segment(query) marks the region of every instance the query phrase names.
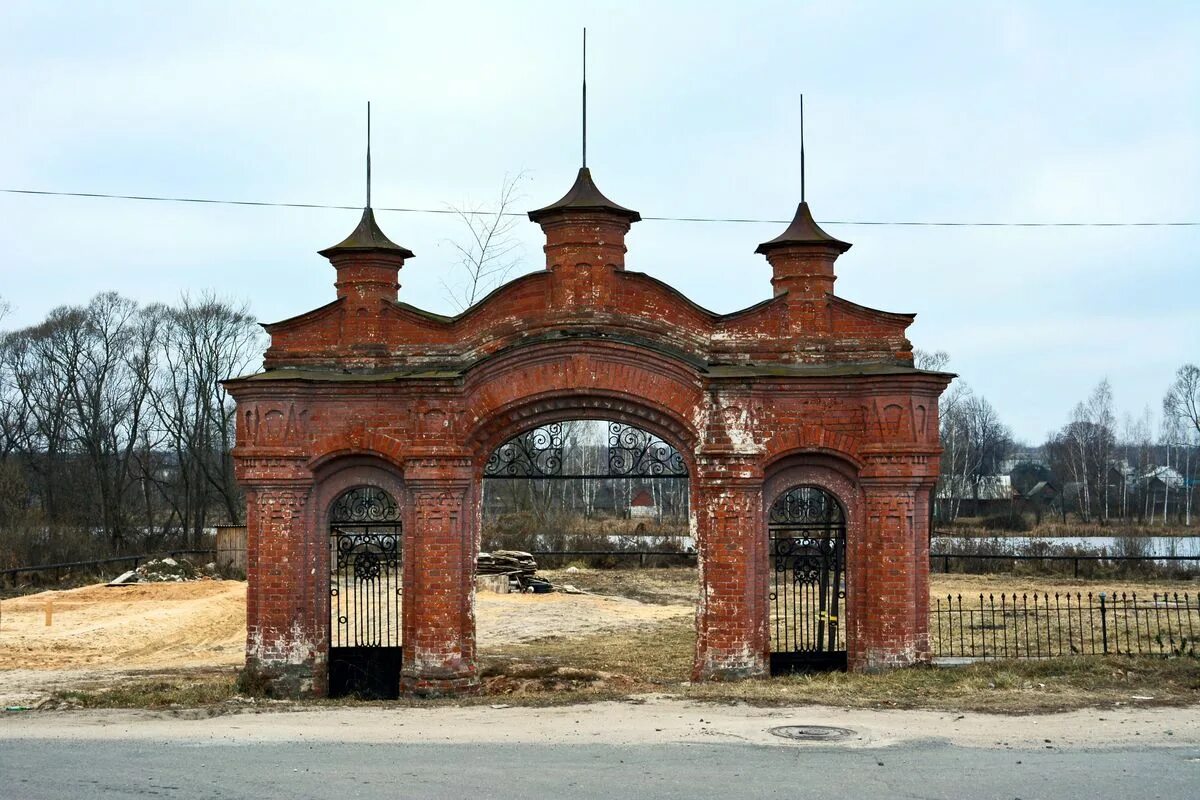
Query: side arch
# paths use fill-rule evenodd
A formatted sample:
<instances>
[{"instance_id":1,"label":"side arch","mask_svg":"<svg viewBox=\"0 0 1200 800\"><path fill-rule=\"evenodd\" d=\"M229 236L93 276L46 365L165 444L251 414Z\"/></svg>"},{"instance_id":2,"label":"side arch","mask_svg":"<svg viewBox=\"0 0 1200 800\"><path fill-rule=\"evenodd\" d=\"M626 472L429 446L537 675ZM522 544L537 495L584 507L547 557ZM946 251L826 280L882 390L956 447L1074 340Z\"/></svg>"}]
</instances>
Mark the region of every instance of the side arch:
<instances>
[{"instance_id":1,"label":"side arch","mask_svg":"<svg viewBox=\"0 0 1200 800\"><path fill-rule=\"evenodd\" d=\"M306 467L313 472L316 479L321 480L321 473L330 474L338 469L339 464L356 459L376 460L378 464L386 469L402 470L406 452L405 442L387 434L372 430L360 428L354 430L329 433L316 438L308 449L310 456L306 462Z\"/></svg>"},{"instance_id":2,"label":"side arch","mask_svg":"<svg viewBox=\"0 0 1200 800\"><path fill-rule=\"evenodd\" d=\"M856 472L864 466L859 456L863 442L855 437L813 424L807 424L796 427L788 428L770 437L766 442L762 462L765 471L774 468L777 463L796 456L826 455L849 463Z\"/></svg>"},{"instance_id":3,"label":"side arch","mask_svg":"<svg viewBox=\"0 0 1200 800\"><path fill-rule=\"evenodd\" d=\"M328 696L330 689L329 653L332 642L331 579L332 569L330 540L331 512L340 497L355 489L369 487L382 490L397 504L402 532L400 544L403 569L406 573L410 568L410 559L403 558L403 531L408 528L408 513L403 472L395 465L381 456L353 453L328 453L317 461L310 504L315 566L315 573L311 578L316 603L313 628L321 634L314 671L314 687L319 695ZM400 679L397 673L396 684L398 689ZM409 583L405 574L401 582ZM403 604L402 614L409 605Z\"/></svg>"},{"instance_id":4,"label":"side arch","mask_svg":"<svg viewBox=\"0 0 1200 800\"><path fill-rule=\"evenodd\" d=\"M798 487L814 487L831 495L840 505L845 517L845 579L846 591L844 611L845 619L841 622L848 663L853 664L860 649L863 624L866 542L865 497L859 481L859 470L855 463L847 458L813 450L790 454L775 461L766 474L763 485L762 524L764 529L769 529L769 515L773 504L787 492ZM769 574L774 568L768 548L759 556ZM770 613L763 615L761 623L770 642Z\"/></svg>"}]
</instances>

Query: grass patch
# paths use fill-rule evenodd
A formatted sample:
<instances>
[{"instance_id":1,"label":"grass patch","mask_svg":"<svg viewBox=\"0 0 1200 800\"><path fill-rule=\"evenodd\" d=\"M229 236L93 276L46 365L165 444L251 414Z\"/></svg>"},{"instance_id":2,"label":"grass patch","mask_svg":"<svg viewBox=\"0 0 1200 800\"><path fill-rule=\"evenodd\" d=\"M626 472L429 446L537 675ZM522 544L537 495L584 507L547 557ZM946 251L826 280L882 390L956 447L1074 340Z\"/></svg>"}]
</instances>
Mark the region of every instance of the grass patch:
<instances>
[{"instance_id":1,"label":"grass patch","mask_svg":"<svg viewBox=\"0 0 1200 800\"><path fill-rule=\"evenodd\" d=\"M951 668L921 666L874 675L839 673L789 676L727 684L699 684L686 687L680 696L698 700L737 701L763 706L813 703L851 708L887 708L1004 713L1032 713L1127 705L1184 705L1200 702L1200 660L1193 658L1078 657L1037 661L1006 661Z\"/></svg>"},{"instance_id":2,"label":"grass patch","mask_svg":"<svg viewBox=\"0 0 1200 800\"><path fill-rule=\"evenodd\" d=\"M856 708L901 708L1008 713L1044 712L1113 705L1184 705L1200 702L1200 658L1081 657L1039 660L990 662L955 668L923 666L877 674L827 673L803 674L725 683L689 683L695 637L690 619L667 621L646 630L595 635L572 640L550 640L507 647L489 654L486 663L493 674L531 668L588 671L604 676L595 686L609 694L652 692L686 699L717 702L739 702L767 706L817 704ZM520 694L529 697L537 695L537 683L528 683Z\"/></svg>"},{"instance_id":3,"label":"grass patch","mask_svg":"<svg viewBox=\"0 0 1200 800\"><path fill-rule=\"evenodd\" d=\"M147 709L156 710L205 707L221 705L237 697L236 674L230 672L162 674L142 678L134 677L123 679L115 686L93 687L57 691L51 697L51 707L106 709Z\"/></svg>"}]
</instances>

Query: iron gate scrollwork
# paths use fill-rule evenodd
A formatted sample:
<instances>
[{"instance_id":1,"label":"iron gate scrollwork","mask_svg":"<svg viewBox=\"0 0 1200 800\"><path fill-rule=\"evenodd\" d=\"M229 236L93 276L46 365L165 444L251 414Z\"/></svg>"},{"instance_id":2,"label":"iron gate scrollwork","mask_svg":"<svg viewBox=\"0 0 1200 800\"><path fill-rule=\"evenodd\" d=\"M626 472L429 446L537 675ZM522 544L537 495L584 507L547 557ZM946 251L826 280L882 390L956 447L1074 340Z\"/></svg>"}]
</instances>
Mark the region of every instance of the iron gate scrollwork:
<instances>
[{"instance_id":1,"label":"iron gate scrollwork","mask_svg":"<svg viewBox=\"0 0 1200 800\"><path fill-rule=\"evenodd\" d=\"M564 431L564 423L555 422L527 431L508 440L493 452L485 466L484 477L491 479L556 478L673 479L686 478L688 473L682 454L675 448L652 433L633 426L615 422L607 423L607 454L600 471L574 469L563 453L568 438Z\"/></svg>"},{"instance_id":2,"label":"iron gate scrollwork","mask_svg":"<svg viewBox=\"0 0 1200 800\"><path fill-rule=\"evenodd\" d=\"M329 679L331 696L354 695L365 697L392 698L397 696L402 648L402 575L403 541L400 508L393 497L377 487L360 487L341 494L330 509L330 610L331 614Z\"/></svg>"},{"instance_id":3,"label":"iron gate scrollwork","mask_svg":"<svg viewBox=\"0 0 1200 800\"><path fill-rule=\"evenodd\" d=\"M771 616L771 672L776 673L804 669L845 669L846 653L844 633L846 517L841 504L828 492L812 486L798 486L790 489L775 500L769 511L768 526L772 567Z\"/></svg>"}]
</instances>

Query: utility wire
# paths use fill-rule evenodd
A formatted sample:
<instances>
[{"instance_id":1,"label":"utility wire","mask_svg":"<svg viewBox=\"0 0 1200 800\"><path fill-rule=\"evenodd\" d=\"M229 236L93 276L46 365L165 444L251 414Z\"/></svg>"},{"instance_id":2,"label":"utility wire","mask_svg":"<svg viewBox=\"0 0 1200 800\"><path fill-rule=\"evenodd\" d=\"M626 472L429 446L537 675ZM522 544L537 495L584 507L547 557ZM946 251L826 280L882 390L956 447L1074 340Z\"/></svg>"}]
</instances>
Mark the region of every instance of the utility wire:
<instances>
[{"instance_id":1,"label":"utility wire","mask_svg":"<svg viewBox=\"0 0 1200 800\"><path fill-rule=\"evenodd\" d=\"M1108 228L1153 227L1200 227L1200 221L1088 222L967 222L888 220L820 220L823 224L871 226L945 227ZM84 192L68 192L22 189L0 188L2 193L28 195L114 199L142 201L244 206L349 210L360 210L361 206L196 198L142 195L130 195ZM643 216L643 220L700 223L787 224L792 220L785 219ZM496 212L399 207L376 207L375 211L453 215L495 216ZM501 216L524 217L525 212L503 212Z\"/></svg>"}]
</instances>

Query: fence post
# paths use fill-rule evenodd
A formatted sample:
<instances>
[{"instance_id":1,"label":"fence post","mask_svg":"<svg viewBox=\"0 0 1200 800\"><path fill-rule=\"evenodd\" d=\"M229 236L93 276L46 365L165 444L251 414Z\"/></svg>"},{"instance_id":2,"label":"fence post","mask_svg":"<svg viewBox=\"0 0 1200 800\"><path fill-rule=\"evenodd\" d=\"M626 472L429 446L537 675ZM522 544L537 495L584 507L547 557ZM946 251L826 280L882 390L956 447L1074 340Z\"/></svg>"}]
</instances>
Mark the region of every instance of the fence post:
<instances>
[{"instance_id":1,"label":"fence post","mask_svg":"<svg viewBox=\"0 0 1200 800\"><path fill-rule=\"evenodd\" d=\"M949 556L943 555L943 573L948 575L949 571Z\"/></svg>"},{"instance_id":2,"label":"fence post","mask_svg":"<svg viewBox=\"0 0 1200 800\"><path fill-rule=\"evenodd\" d=\"M1074 568L1074 576L1077 580L1079 577L1079 558L1075 557L1073 560Z\"/></svg>"},{"instance_id":3,"label":"fence post","mask_svg":"<svg viewBox=\"0 0 1200 800\"><path fill-rule=\"evenodd\" d=\"M1106 593L1102 591L1099 595L1102 629L1102 642L1103 654L1108 655L1107 629L1106 607Z\"/></svg>"}]
</instances>

